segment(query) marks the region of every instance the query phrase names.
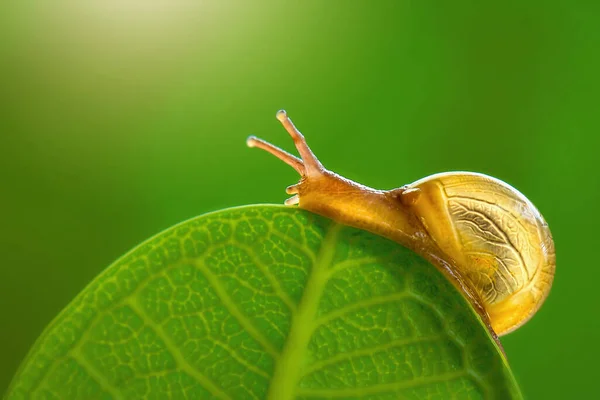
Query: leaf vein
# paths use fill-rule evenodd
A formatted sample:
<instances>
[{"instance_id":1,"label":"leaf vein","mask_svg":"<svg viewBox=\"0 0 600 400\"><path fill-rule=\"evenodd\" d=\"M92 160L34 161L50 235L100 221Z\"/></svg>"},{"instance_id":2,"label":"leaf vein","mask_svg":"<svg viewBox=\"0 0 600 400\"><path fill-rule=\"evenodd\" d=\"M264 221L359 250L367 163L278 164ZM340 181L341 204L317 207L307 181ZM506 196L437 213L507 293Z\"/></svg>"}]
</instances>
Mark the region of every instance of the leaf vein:
<instances>
[{"instance_id":1,"label":"leaf vein","mask_svg":"<svg viewBox=\"0 0 600 400\"><path fill-rule=\"evenodd\" d=\"M276 294L289 309L293 313L296 309L296 305L291 299L288 294L284 291L279 280L270 272L268 268L257 256L254 249L249 246L239 244L237 245L244 249L251 259L252 261L261 271L267 278L272 286Z\"/></svg>"},{"instance_id":2,"label":"leaf vein","mask_svg":"<svg viewBox=\"0 0 600 400\"><path fill-rule=\"evenodd\" d=\"M371 356L375 353L385 351L400 346L404 346L426 342L431 342L443 339L445 335L429 335L431 336L413 337L397 339L380 345L363 348L348 352L342 353L326 359L317 361L304 369L304 377L329 366L344 361L350 360L357 357L366 356Z\"/></svg>"},{"instance_id":3,"label":"leaf vein","mask_svg":"<svg viewBox=\"0 0 600 400\"><path fill-rule=\"evenodd\" d=\"M319 317L313 326L315 330L324 325L351 312L363 309L367 307L389 303L405 299L411 296L406 292L398 292L389 295L373 297L366 300L359 301L335 310Z\"/></svg>"},{"instance_id":4,"label":"leaf vein","mask_svg":"<svg viewBox=\"0 0 600 400\"><path fill-rule=\"evenodd\" d=\"M293 317L291 327L281 357L276 363L274 372L267 398L275 400L289 400L296 397L297 385L301 377L300 367L306 355L306 349L311 338L313 330L311 326L314 322L322 293L328 279L327 271L333 259L336 246L336 242L343 225L333 224L324 235L316 261L311 270L307 280L305 288L296 313Z\"/></svg>"},{"instance_id":5,"label":"leaf vein","mask_svg":"<svg viewBox=\"0 0 600 400\"><path fill-rule=\"evenodd\" d=\"M143 320L145 325L152 329L155 333L163 342L166 348L174 358L178 366L186 373L197 380L204 388L216 397L220 399L231 399L229 395L224 392L222 388L220 388L187 360L182 352L172 341L169 336L160 325L153 321L146 313L136 300L132 299L128 299L125 303Z\"/></svg>"},{"instance_id":6,"label":"leaf vein","mask_svg":"<svg viewBox=\"0 0 600 400\"><path fill-rule=\"evenodd\" d=\"M268 353L275 359L279 358L279 353L276 349L253 324L248 317L241 312L229 295L218 279L203 262L194 261L194 265L201 272L210 284L223 304L227 309L245 329L264 349Z\"/></svg>"},{"instance_id":7,"label":"leaf vein","mask_svg":"<svg viewBox=\"0 0 600 400\"><path fill-rule=\"evenodd\" d=\"M361 387L351 387L340 389L311 389L305 388L299 389L297 394L301 396L310 397L337 398L341 397L373 395L389 392L395 392L400 390L409 389L431 384L446 382L462 378L471 378L464 370L428 377L416 378L412 380Z\"/></svg>"},{"instance_id":8,"label":"leaf vein","mask_svg":"<svg viewBox=\"0 0 600 400\"><path fill-rule=\"evenodd\" d=\"M104 392L109 393L113 399L125 399L125 397L118 389L118 388L112 385L105 376L104 376L87 360L83 354L78 352L75 352L70 355L76 363L85 370L92 379L98 383L101 388Z\"/></svg>"}]
</instances>

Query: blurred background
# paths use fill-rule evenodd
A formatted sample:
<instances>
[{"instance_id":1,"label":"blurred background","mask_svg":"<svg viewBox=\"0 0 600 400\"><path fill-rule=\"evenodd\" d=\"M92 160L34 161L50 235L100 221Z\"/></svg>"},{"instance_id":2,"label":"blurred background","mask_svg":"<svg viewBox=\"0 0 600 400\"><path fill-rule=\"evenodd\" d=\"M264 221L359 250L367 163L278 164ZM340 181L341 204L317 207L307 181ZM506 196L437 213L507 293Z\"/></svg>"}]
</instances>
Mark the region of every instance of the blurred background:
<instances>
[{"instance_id":1,"label":"blurred background","mask_svg":"<svg viewBox=\"0 0 600 400\"><path fill-rule=\"evenodd\" d=\"M596 253L600 197L598 132L600 128L600 3L592 1L441 1L196 1L92 0L49 2L2 2L0 15L0 393L4 392L21 360L46 325L91 280L118 257L148 237L183 220L225 207L256 203L281 203L287 197L283 189L297 180L295 172L271 156L245 147L245 138L253 133L291 150L292 143L275 118L275 111L285 107L326 167L374 188L393 188L443 170L471 170L493 175L515 186L533 201L548 221L557 245L557 271L554 287L544 307L527 325L502 339L512 368L527 398L589 398L597 391L600 320L597 316L600 274Z\"/></svg>"}]
</instances>

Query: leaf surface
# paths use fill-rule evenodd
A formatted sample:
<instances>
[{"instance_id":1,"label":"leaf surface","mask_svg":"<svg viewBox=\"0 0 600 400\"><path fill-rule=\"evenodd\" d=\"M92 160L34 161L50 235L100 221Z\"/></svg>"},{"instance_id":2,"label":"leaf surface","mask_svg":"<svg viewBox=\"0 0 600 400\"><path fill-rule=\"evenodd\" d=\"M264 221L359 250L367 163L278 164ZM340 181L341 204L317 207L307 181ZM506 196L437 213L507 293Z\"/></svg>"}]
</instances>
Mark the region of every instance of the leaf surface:
<instances>
[{"instance_id":1,"label":"leaf surface","mask_svg":"<svg viewBox=\"0 0 600 400\"><path fill-rule=\"evenodd\" d=\"M520 398L519 391L503 357L472 307L438 270L413 253L395 243L360 230L348 228L299 209L276 206L246 206L205 215L172 227L132 250L98 276L44 331L17 373L7 395L7 399L122 399L157 398L310 400L323 399L442 399Z\"/></svg>"}]
</instances>

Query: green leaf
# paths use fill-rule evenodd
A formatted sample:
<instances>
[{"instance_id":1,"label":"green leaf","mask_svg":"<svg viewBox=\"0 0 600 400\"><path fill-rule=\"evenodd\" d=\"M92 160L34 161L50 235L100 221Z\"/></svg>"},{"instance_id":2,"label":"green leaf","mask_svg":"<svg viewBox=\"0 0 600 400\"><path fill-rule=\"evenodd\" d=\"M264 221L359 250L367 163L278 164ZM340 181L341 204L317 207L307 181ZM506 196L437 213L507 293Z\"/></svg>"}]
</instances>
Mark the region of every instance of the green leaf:
<instances>
[{"instance_id":1,"label":"green leaf","mask_svg":"<svg viewBox=\"0 0 600 400\"><path fill-rule=\"evenodd\" d=\"M503 356L473 309L439 271L409 250L383 238L341 225L301 210L276 206L247 206L205 215L170 228L134 249L104 271L47 327L26 358L12 383L6 398L79 399L204 398L227 399L334 399L521 398L519 391Z\"/></svg>"}]
</instances>

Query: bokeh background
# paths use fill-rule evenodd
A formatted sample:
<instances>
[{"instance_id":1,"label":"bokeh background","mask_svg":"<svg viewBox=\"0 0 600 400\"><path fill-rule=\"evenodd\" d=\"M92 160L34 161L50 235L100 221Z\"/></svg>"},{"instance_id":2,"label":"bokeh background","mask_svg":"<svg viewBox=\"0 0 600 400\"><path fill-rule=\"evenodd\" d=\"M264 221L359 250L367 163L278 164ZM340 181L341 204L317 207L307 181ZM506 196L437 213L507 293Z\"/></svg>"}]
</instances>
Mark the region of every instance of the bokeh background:
<instances>
[{"instance_id":1,"label":"bokeh background","mask_svg":"<svg viewBox=\"0 0 600 400\"><path fill-rule=\"evenodd\" d=\"M115 259L146 238L182 220L225 207L256 203L280 203L286 198L284 188L298 179L293 170L265 153L245 148L245 138L253 133L291 150L293 145L274 117L277 109L286 108L326 166L354 180L378 188L393 188L440 171L469 170L490 174L508 182L530 197L549 222L557 247L557 272L554 287L544 307L527 325L502 339L511 365L527 399L589 398L598 391L598 363L600 352L598 237L600 194L598 133L600 128L600 2L590 1L288 1L199 1L91 0L46 2L1 2L0 20L0 393L4 392L17 366L43 328L84 286Z\"/></svg>"}]
</instances>

